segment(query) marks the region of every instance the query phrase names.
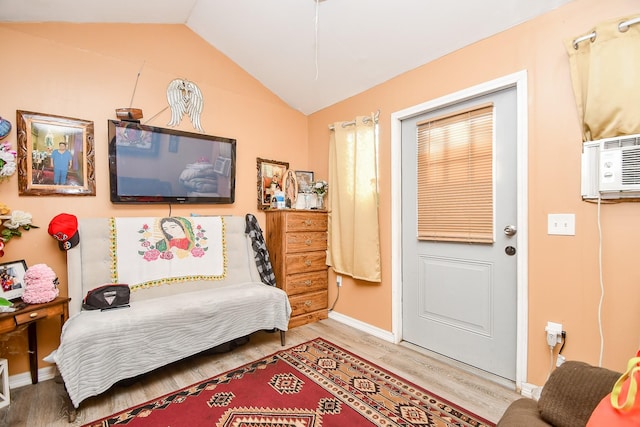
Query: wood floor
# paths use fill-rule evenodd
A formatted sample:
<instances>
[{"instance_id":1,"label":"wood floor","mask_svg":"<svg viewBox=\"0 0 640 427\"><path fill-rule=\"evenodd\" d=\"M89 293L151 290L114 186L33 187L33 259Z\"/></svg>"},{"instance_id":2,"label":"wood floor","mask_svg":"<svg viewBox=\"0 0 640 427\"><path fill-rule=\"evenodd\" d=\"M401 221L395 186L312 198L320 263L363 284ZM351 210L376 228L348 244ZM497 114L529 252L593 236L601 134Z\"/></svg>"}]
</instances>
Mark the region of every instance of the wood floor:
<instances>
[{"instance_id":1,"label":"wood floor","mask_svg":"<svg viewBox=\"0 0 640 427\"><path fill-rule=\"evenodd\" d=\"M258 332L252 335L250 342L228 353L198 355L142 377L132 384L116 386L99 396L87 399L80 406L76 421L70 424L67 417L67 398L60 377L11 390L11 405L0 410L0 426L23 427L78 426L128 408L224 372L281 350L279 333ZM294 346L317 337L322 337L385 368L414 383L491 421L496 422L509 404L520 396L508 388L449 365L409 346L393 344L330 319L295 328L286 333L286 347Z\"/></svg>"}]
</instances>

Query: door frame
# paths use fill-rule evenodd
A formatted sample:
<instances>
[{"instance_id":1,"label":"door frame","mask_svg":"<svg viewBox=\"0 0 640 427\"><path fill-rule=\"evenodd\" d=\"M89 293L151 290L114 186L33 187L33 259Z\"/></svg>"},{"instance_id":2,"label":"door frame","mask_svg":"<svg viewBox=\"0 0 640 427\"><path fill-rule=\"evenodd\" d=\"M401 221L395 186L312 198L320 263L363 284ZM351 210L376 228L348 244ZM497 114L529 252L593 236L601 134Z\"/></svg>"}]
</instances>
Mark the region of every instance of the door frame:
<instances>
[{"instance_id":1,"label":"door frame","mask_svg":"<svg viewBox=\"0 0 640 427\"><path fill-rule=\"evenodd\" d=\"M392 332L395 344L402 341L402 240L402 194L401 153L402 137L401 132L402 120L453 104L468 100L476 97L510 87L515 87L517 110L516 136L517 152L517 202L517 221L518 229L516 245L518 249L517 266L517 274L516 379L516 389L519 393L527 380L528 323L528 168L527 160L528 154L528 114L527 71L523 70L496 79L395 112L391 114L391 172L392 182L391 186L392 266Z\"/></svg>"}]
</instances>

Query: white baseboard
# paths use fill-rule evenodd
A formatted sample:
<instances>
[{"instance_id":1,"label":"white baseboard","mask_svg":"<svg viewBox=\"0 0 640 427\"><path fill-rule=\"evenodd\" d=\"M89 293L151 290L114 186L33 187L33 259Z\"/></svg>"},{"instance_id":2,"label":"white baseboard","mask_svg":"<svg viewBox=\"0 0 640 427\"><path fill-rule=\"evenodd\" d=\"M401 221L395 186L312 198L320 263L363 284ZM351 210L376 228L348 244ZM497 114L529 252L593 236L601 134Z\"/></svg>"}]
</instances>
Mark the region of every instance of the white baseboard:
<instances>
[{"instance_id":1,"label":"white baseboard","mask_svg":"<svg viewBox=\"0 0 640 427\"><path fill-rule=\"evenodd\" d=\"M9 377L9 388L12 389L32 384L30 372L26 372L24 373L16 374ZM57 371L55 366L48 366L38 370L38 380L41 381L52 379L57 375Z\"/></svg>"},{"instance_id":2,"label":"white baseboard","mask_svg":"<svg viewBox=\"0 0 640 427\"><path fill-rule=\"evenodd\" d=\"M523 383L521 388L520 393L523 397L526 397L531 398L537 400L539 399L541 390L542 390L542 386L540 386L533 384L527 383Z\"/></svg>"},{"instance_id":3,"label":"white baseboard","mask_svg":"<svg viewBox=\"0 0 640 427\"><path fill-rule=\"evenodd\" d=\"M333 311L329 311L329 318L333 319L356 329L374 336L389 342L394 342L394 337L392 333L381 329L366 323L362 322L358 320Z\"/></svg>"}]
</instances>

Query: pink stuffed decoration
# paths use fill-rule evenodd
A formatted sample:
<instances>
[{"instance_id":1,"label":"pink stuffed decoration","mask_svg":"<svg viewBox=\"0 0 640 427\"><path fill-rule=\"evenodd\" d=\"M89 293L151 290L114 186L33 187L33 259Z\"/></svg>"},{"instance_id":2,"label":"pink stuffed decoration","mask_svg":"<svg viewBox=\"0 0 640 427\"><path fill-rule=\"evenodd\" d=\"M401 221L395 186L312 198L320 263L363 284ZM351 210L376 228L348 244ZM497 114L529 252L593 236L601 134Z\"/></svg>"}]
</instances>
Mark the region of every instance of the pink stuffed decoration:
<instances>
[{"instance_id":1,"label":"pink stuffed decoration","mask_svg":"<svg viewBox=\"0 0 640 427\"><path fill-rule=\"evenodd\" d=\"M23 301L30 304L45 303L53 300L58 296L59 292L57 287L58 281L57 277L54 271L45 264L37 264L28 268L24 276L25 290L22 296Z\"/></svg>"}]
</instances>

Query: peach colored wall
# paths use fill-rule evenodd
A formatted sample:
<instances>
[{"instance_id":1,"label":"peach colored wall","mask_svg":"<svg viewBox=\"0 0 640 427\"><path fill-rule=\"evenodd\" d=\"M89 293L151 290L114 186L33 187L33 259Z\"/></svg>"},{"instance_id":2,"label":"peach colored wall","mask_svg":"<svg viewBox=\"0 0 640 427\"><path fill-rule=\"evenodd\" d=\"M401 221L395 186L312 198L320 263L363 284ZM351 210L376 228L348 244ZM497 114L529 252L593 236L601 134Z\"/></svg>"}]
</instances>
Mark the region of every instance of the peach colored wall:
<instances>
[{"instance_id":1,"label":"peach colored wall","mask_svg":"<svg viewBox=\"0 0 640 427\"><path fill-rule=\"evenodd\" d=\"M567 341L563 353L567 358L598 364L600 345L598 322L599 305L597 207L580 200L580 167L581 137L563 40L587 33L597 23L614 18L639 14L637 2L633 0L576 0L559 9L441 58L309 116L309 166L323 177L327 175L328 123L346 120L380 109L381 239L383 282L376 286L345 279L335 311L388 331L392 328L391 295L391 154L390 116L394 112L521 70L528 72L529 110L528 158L529 180L529 294L528 383L543 384L549 369L549 353L544 330L547 321L561 322L567 332ZM621 371L640 345L640 273L636 267L640 229L636 221L640 218L640 205L633 203L602 206L605 296L603 314L605 345L603 366ZM576 213L576 236L547 236L547 217L548 213ZM330 302L336 297L336 287L330 286Z\"/></svg>"},{"instance_id":2,"label":"peach colored wall","mask_svg":"<svg viewBox=\"0 0 640 427\"><path fill-rule=\"evenodd\" d=\"M95 124L97 196L93 197L18 197L16 176L0 185L1 203L33 213L35 223L42 227L10 242L3 260L25 259L29 265L45 262L61 276L61 293L66 293L65 257L45 231L50 218L63 211L81 216L166 214L166 207L114 206L109 202L106 154L106 120L114 117L114 108L128 106L137 72L145 62L133 105L143 109L146 120L160 113L150 124L164 127L169 120L165 97L166 86L171 79L182 76L198 83L206 97L202 122L206 133L238 139L238 173L236 203L231 206L174 207L173 214L198 212L243 214L256 211L255 156L290 161L292 168L314 170L318 178L327 177L327 124L380 110L381 151L380 156L383 283L372 285L345 280L336 311L385 330L391 330L391 276L390 113L520 70L527 70L529 89L529 382L542 384L548 370L548 350L543 336L547 320L562 322L569 335L564 353L569 358L598 363L599 348L597 308L600 295L597 268L598 243L596 206L580 201L580 135L563 40L588 32L591 27L602 20L638 13L634 0L577 0L555 11L441 58L306 118L285 104L218 51L209 46L182 25L126 25L0 24L0 42L6 60L0 68L0 115L15 123L15 110L21 109L93 120ZM606 296L603 314L605 338L604 366L619 370L639 345L640 299L636 289L640 274L632 269L640 231L632 221L638 217L638 204L602 206L604 265ZM573 238L546 235L547 213L576 212L578 233ZM26 339L15 337L9 341L11 374L27 371ZM39 331L42 357L57 346L57 322L48 319ZM179 128L192 131L187 119ZM335 298L335 288L330 288L330 302ZM16 143L15 130L7 140Z\"/></svg>"},{"instance_id":3,"label":"peach colored wall","mask_svg":"<svg viewBox=\"0 0 640 427\"><path fill-rule=\"evenodd\" d=\"M143 123L159 113L149 124L166 128L170 118L166 96L167 85L173 78L185 78L198 83L204 97L204 109L201 120L205 133L237 139L237 168L236 201L233 205L172 206L175 215L199 212L242 215L252 211L264 225L264 215L257 212L256 157L288 161L294 169L307 169L307 118L284 103L255 79L183 25L81 25L59 24L0 24L0 44L5 59L0 67L0 115L12 122L14 128L7 140L16 148L16 110L25 110L91 120L95 126L96 197L18 196L18 175L0 184L0 201L15 209L32 212L34 224L39 226L7 244L2 262L25 258L28 265L46 263L60 276L60 294L66 294L66 257L47 232L49 220L62 211L82 217L142 215L166 215L169 206L132 206L112 205L109 199L107 151L107 119L115 119L115 108L129 106L138 71L143 67L132 106L144 109ZM11 375L28 371L26 340L22 334L0 343L0 354L9 353ZM52 351L58 344L58 321L49 318L38 327L40 358ZM178 128L194 132L186 116Z\"/></svg>"}]
</instances>

